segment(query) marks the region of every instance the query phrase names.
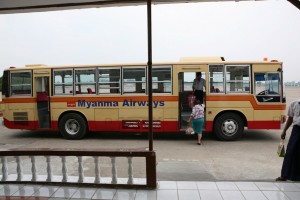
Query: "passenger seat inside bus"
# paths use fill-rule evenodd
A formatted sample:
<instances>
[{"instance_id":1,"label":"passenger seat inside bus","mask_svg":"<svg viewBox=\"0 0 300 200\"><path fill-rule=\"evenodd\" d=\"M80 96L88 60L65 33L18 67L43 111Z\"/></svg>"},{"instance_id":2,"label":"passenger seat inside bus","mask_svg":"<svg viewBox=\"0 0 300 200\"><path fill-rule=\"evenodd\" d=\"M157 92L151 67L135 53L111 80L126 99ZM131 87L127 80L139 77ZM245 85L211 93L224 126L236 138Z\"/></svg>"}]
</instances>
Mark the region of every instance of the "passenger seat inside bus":
<instances>
[{"instance_id":1,"label":"passenger seat inside bus","mask_svg":"<svg viewBox=\"0 0 300 200\"><path fill-rule=\"evenodd\" d=\"M91 88L87 88L88 95L89 94L95 94L95 92L93 92Z\"/></svg>"}]
</instances>

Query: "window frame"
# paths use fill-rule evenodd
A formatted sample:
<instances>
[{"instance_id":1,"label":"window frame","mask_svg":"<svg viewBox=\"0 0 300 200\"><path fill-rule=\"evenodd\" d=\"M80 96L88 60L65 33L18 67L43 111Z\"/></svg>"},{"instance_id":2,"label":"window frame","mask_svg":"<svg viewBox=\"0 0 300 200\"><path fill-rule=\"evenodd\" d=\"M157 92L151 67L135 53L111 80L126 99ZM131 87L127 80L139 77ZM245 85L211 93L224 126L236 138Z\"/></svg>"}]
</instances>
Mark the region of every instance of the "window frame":
<instances>
[{"instance_id":1,"label":"window frame","mask_svg":"<svg viewBox=\"0 0 300 200\"><path fill-rule=\"evenodd\" d=\"M276 71L272 72L268 71L269 72L254 72L254 95L257 96L281 96L281 86L282 88L280 81L281 77L281 73L279 72L274 72ZM268 82L268 84L266 85L265 83L264 90L262 91L266 91L267 90L267 86L268 86L269 86L269 78L268 80L269 76L267 75L272 74L278 74L279 79L278 80L278 84L279 82L278 87L279 85L278 90L278 94L267 94L259 95L259 93L256 93L256 89L257 91L255 76L257 74L264 74L264 76L268 76L266 77L268 78L263 81Z\"/></svg>"},{"instance_id":2,"label":"window frame","mask_svg":"<svg viewBox=\"0 0 300 200\"><path fill-rule=\"evenodd\" d=\"M66 68L64 69L53 69L52 73L53 75L52 74L53 84L53 96L69 95L68 96L74 95L74 68ZM55 81L55 71L71 71L72 73L72 81L71 85L69 82L68 84L64 83L56 84ZM56 85L61 86L59 85L64 86L62 85L68 86L72 86L72 93L68 93L56 94L55 91L55 86L58 86Z\"/></svg>"},{"instance_id":3,"label":"window frame","mask_svg":"<svg viewBox=\"0 0 300 200\"><path fill-rule=\"evenodd\" d=\"M89 67L85 68L74 68L73 77L73 86L75 93L73 92L74 95L96 95L97 93L97 82L98 72L97 67ZM76 71L80 71L81 70L94 70L94 80L95 78L94 82L76 82ZM81 86L84 85L94 85L95 91L95 93L90 94L86 92L87 93L76 93L76 88L77 86Z\"/></svg>"},{"instance_id":4,"label":"window frame","mask_svg":"<svg viewBox=\"0 0 300 200\"><path fill-rule=\"evenodd\" d=\"M208 66L209 82L209 88L206 89L208 90L210 94L225 94L226 92L226 88L225 73L225 65L223 64L209 64ZM214 78L212 77L211 76L211 72L210 70L212 66L222 66L222 80L224 81L220 82L211 82L211 78ZM211 86L215 86L211 84L213 83L222 83L223 89L223 91L217 92L211 92Z\"/></svg>"},{"instance_id":5,"label":"window frame","mask_svg":"<svg viewBox=\"0 0 300 200\"><path fill-rule=\"evenodd\" d=\"M124 95L146 95L147 93L148 87L147 78L148 72L148 68L145 66L122 66L122 81L121 79L122 86L122 90L121 94ZM124 79L124 70L126 70L127 69L144 69L145 71L145 81L135 81L125 82ZM146 87L144 92L140 93L134 92L125 92L124 87L125 87L125 83L141 83L143 86L143 83L145 83L145 87Z\"/></svg>"},{"instance_id":6,"label":"window frame","mask_svg":"<svg viewBox=\"0 0 300 200\"><path fill-rule=\"evenodd\" d=\"M33 74L32 70L21 70L19 71L10 71L9 83L10 87L9 90L10 88L10 96L18 96L22 97L26 96L24 97L32 96L33 94ZM21 73L25 73L23 72L30 73L30 84L19 84L13 85L12 82L12 75L14 74ZM13 90L12 87L14 86L18 86L20 85L28 85L32 86L30 88L30 94L13 94Z\"/></svg>"},{"instance_id":7,"label":"window frame","mask_svg":"<svg viewBox=\"0 0 300 200\"><path fill-rule=\"evenodd\" d=\"M225 84L225 88L224 89L226 94L251 94L252 88L251 89L252 85L251 82L252 78L251 69L251 64L225 64L224 67L225 71L224 69ZM237 80L239 81L234 80L234 81L231 80L227 81L227 67L229 66L235 66L244 67L248 67L249 79L247 82L249 82L249 90L247 91L227 91L227 83L235 83L240 82L242 84L242 88L244 88L243 85L246 81L242 80Z\"/></svg>"},{"instance_id":8,"label":"window frame","mask_svg":"<svg viewBox=\"0 0 300 200\"><path fill-rule=\"evenodd\" d=\"M120 66L116 67L98 67L97 74L97 94L100 95L121 95L122 93L122 67ZM111 69L119 69L119 76L120 74L119 79L120 77L119 82L107 82L110 83L119 83L119 87L109 87L109 89L119 89L119 93L100 93L100 80L99 82L100 76L100 70L102 69L108 70Z\"/></svg>"},{"instance_id":9,"label":"window frame","mask_svg":"<svg viewBox=\"0 0 300 200\"><path fill-rule=\"evenodd\" d=\"M153 66L152 69L152 76L153 74L153 70L156 69L169 68L170 70L170 81L153 81L153 79L152 80L152 94L156 94L163 95L173 94L173 78L172 73L173 75L173 70L172 65L161 65L157 66ZM155 83L159 84L160 83L170 83L171 87L171 91L170 92L166 92L158 93L153 92L153 84ZM149 94L149 87L147 87L147 94ZM146 85L148 85L148 82L146 82ZM147 76L148 78L148 74L147 72ZM153 76L151 77L153 78ZM147 71L148 73L148 70Z\"/></svg>"}]
</instances>

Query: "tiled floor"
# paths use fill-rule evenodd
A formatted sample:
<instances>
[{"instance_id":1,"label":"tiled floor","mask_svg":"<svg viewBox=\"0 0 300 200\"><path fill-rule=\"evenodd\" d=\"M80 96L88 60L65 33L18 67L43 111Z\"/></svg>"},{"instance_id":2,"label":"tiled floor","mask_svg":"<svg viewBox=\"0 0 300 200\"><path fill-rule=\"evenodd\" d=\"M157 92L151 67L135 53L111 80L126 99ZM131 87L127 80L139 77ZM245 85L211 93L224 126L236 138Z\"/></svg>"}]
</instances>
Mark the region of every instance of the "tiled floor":
<instances>
[{"instance_id":1,"label":"tiled floor","mask_svg":"<svg viewBox=\"0 0 300 200\"><path fill-rule=\"evenodd\" d=\"M0 185L0 200L18 200L22 199L27 200L58 200L69 199L73 200L98 199L125 200L206 200L300 200L300 182L201 182L171 181L159 181L158 186L156 190L139 190L111 189L97 188L56 186L34 185L1 184Z\"/></svg>"}]
</instances>

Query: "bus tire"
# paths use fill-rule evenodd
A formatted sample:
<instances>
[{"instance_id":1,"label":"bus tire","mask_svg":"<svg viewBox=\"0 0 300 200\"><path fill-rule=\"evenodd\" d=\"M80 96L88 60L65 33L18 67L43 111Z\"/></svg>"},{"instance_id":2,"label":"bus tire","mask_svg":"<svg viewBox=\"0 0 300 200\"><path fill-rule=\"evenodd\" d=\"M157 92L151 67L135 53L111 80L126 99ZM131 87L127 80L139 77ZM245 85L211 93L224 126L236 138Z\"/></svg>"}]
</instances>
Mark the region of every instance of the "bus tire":
<instances>
[{"instance_id":1,"label":"bus tire","mask_svg":"<svg viewBox=\"0 0 300 200\"><path fill-rule=\"evenodd\" d=\"M63 115L63 116L59 122L59 127L60 131L64 138L71 140L75 140L82 139L87 133L87 126L86 122L82 116L78 114L74 113L70 113Z\"/></svg>"},{"instance_id":2,"label":"bus tire","mask_svg":"<svg viewBox=\"0 0 300 200\"><path fill-rule=\"evenodd\" d=\"M225 113L218 117L215 122L214 131L215 134L218 138L219 139L223 141L233 141L239 139L242 135L244 131L244 123L242 119L238 114L230 112L226 113Z\"/></svg>"}]
</instances>

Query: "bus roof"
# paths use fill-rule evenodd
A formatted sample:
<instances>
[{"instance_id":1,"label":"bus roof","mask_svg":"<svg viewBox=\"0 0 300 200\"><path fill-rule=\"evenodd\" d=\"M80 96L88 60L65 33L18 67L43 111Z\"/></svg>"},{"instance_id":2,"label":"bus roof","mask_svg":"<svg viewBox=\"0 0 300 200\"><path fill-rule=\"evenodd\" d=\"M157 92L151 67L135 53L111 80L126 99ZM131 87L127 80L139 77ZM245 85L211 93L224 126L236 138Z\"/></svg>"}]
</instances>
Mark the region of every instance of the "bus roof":
<instances>
[{"instance_id":1,"label":"bus roof","mask_svg":"<svg viewBox=\"0 0 300 200\"><path fill-rule=\"evenodd\" d=\"M282 64L282 62L276 60L266 61L228 61L220 60L221 58L220 56L218 61L218 59L214 59L206 60L208 59L203 59L203 57L189 57L187 58L189 59L185 58L180 59L180 61L176 62L155 62L152 64L153 66L168 65L191 65L212 64L262 64ZM148 64L146 63L117 63L115 64L97 64L77 65L62 65L50 66L43 64L33 64L27 65L24 67L11 67L7 69L10 70L23 70L44 68L71 68L75 67L78 68L83 67L81 68L92 67L105 67L126 66L144 66ZM196 59L199 58L201 59Z\"/></svg>"}]
</instances>

